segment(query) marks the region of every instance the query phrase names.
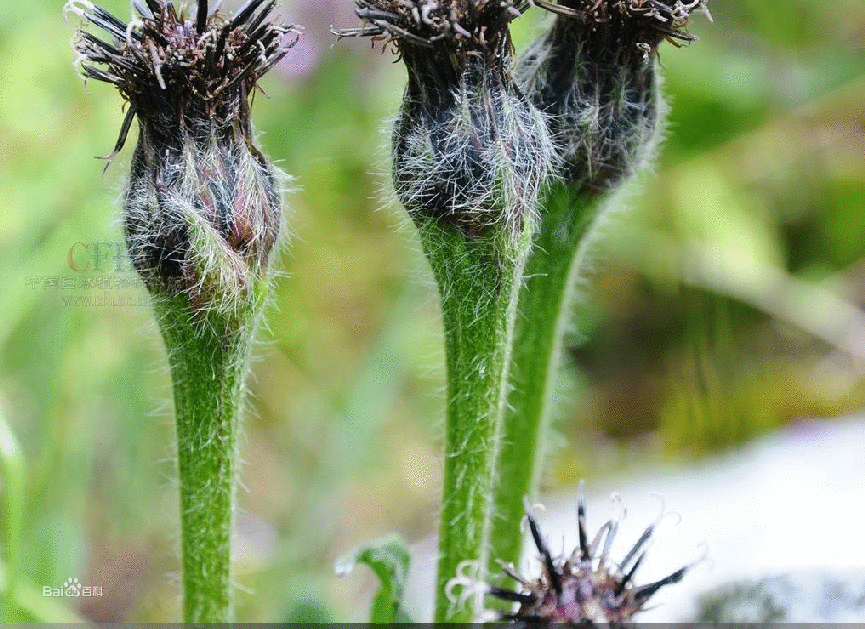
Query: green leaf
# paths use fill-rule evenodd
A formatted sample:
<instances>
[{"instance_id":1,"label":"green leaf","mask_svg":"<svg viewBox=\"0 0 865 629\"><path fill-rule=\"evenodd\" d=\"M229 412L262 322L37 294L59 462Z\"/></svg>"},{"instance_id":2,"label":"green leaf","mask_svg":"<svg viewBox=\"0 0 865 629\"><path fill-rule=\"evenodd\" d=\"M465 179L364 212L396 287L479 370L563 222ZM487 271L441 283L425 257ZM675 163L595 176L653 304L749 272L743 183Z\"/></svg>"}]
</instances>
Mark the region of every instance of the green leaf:
<instances>
[{"instance_id":1,"label":"green leaf","mask_svg":"<svg viewBox=\"0 0 865 629\"><path fill-rule=\"evenodd\" d=\"M370 567L380 580L381 587L373 599L370 622L375 623L409 623L413 620L402 610L402 600L410 562L410 554L404 542L396 535L391 535L354 551L337 561L337 572L344 574L350 571L358 564L364 564Z\"/></svg>"}]
</instances>

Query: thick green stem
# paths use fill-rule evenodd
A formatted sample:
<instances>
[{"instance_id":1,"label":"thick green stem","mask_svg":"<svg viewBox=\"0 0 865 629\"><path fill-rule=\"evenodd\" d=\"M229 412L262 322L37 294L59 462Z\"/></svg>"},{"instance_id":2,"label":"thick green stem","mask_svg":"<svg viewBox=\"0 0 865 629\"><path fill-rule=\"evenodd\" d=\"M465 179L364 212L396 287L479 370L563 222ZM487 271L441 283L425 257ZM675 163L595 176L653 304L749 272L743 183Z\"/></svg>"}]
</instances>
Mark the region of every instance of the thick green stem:
<instances>
[{"instance_id":1,"label":"thick green stem","mask_svg":"<svg viewBox=\"0 0 865 629\"><path fill-rule=\"evenodd\" d=\"M230 317L211 313L194 313L185 294L158 301L157 312L171 367L175 407L181 518L181 539L184 621L188 623L225 623L233 621L231 543L237 461L237 438L244 395L244 377L248 367L251 342L261 308L266 282L262 281L259 293Z\"/></svg>"},{"instance_id":2,"label":"thick green stem","mask_svg":"<svg viewBox=\"0 0 865 629\"><path fill-rule=\"evenodd\" d=\"M456 576L459 563L466 561L476 562L479 567L487 564L492 515L492 496L500 438L501 420L506 399L509 358L517 297L530 241L528 229L516 238L505 228L500 235L483 239L470 237L458 229L432 221L421 228L422 242L439 285L444 328L448 391L448 404L437 591L435 618L437 622L467 622L476 618L481 609L479 600L470 600L466 606L455 605L444 595L448 582Z\"/></svg>"},{"instance_id":3,"label":"thick green stem","mask_svg":"<svg viewBox=\"0 0 865 629\"><path fill-rule=\"evenodd\" d=\"M587 233L602 201L597 194L577 192L574 186L554 183L543 201L541 220L525 270L526 279L520 291L510 370L510 392L503 420L501 449L498 465L498 481L494 490L494 506L496 517L493 523L491 558L518 564L521 554L523 534L515 523L521 521L524 511L523 496L533 497L537 492L550 414L551 396L572 298L583 261ZM492 574L497 573L496 566L488 566Z\"/></svg>"}]
</instances>

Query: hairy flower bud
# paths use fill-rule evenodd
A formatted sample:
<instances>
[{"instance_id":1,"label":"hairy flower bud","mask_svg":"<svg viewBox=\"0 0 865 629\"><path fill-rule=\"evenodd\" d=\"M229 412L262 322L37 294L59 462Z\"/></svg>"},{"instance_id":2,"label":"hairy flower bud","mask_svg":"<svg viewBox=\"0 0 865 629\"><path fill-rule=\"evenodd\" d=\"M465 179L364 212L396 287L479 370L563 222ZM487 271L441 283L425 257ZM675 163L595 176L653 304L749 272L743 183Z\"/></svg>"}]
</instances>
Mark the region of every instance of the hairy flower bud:
<instances>
[{"instance_id":1,"label":"hairy flower bud","mask_svg":"<svg viewBox=\"0 0 865 629\"><path fill-rule=\"evenodd\" d=\"M551 167L554 153L542 114L520 93L510 73L512 47L508 30L509 22L526 10L531 3L512 0L459 0L432 2L424 0L358 0L357 14L367 25L340 35L367 35L394 43L408 70L408 83L393 134L393 178L398 197L417 223L433 219L458 226L470 235L483 235L489 226L506 224L514 234L519 232L533 210L539 190Z\"/></svg>"},{"instance_id":2,"label":"hairy flower bud","mask_svg":"<svg viewBox=\"0 0 865 629\"><path fill-rule=\"evenodd\" d=\"M133 0L139 17L126 24L86 0L69 0L65 10L84 17L112 37L109 43L84 30L78 32L74 45L83 76L114 84L130 106L112 157L121 149L134 117L139 119L139 134L126 195L124 221L130 258L151 292L169 296L185 291L194 310L231 312L248 299L257 279L264 277L271 251L278 239L281 222L281 198L278 172L254 145L250 121L249 101L259 78L284 56L293 43L284 36L293 29L272 19L275 1L250 0L230 19L217 10L209 15L206 0L199 0L194 19L164 0Z\"/></svg>"},{"instance_id":3,"label":"hairy flower bud","mask_svg":"<svg viewBox=\"0 0 865 629\"><path fill-rule=\"evenodd\" d=\"M707 14L706 0L663 2L656 0L560 0L559 4L536 0L537 4L557 15L550 30L530 47L521 59L515 72L521 86L537 105L550 116L553 135L562 152L565 179L590 189L606 190L630 175L650 157L657 141L664 116L664 104L660 92L656 63L657 49L662 41L690 41L695 38L683 31L692 13L699 10Z\"/></svg>"}]
</instances>

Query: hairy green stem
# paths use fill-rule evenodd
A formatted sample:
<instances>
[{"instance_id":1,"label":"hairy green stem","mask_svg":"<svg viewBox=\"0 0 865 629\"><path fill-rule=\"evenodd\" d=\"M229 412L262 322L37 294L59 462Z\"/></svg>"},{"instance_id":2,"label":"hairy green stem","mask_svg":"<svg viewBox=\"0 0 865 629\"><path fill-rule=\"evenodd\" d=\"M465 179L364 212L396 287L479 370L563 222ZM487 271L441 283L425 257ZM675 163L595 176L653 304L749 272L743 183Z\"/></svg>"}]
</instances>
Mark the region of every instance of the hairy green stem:
<instances>
[{"instance_id":1,"label":"hairy green stem","mask_svg":"<svg viewBox=\"0 0 865 629\"><path fill-rule=\"evenodd\" d=\"M530 241L529 229L515 236L507 228L490 238L472 238L463 231L432 220L420 228L422 242L439 285L445 334L448 398L442 509L440 529L437 591L435 622L467 622L475 619L482 608L480 600L472 600L462 607L452 603L445 595L448 584L456 575L460 562L471 561L484 566L489 555L494 483L501 433L501 420L506 400L510 348L518 293Z\"/></svg>"},{"instance_id":2,"label":"hairy green stem","mask_svg":"<svg viewBox=\"0 0 865 629\"><path fill-rule=\"evenodd\" d=\"M261 281L255 295L230 316L195 312L184 294L158 300L156 309L171 367L175 406L181 519L181 538L184 621L190 623L225 623L233 621L231 543L237 461L237 438L244 395L244 378L248 367L251 344L264 299L267 281Z\"/></svg>"},{"instance_id":3,"label":"hairy green stem","mask_svg":"<svg viewBox=\"0 0 865 629\"><path fill-rule=\"evenodd\" d=\"M551 399L564 334L584 256L586 236L604 199L600 195L578 191L577 186L555 183L548 191L542 204L542 215L525 271L526 279L520 292L510 369L510 391L502 425L502 436L498 467L498 482L494 489L494 508L496 516L493 522L490 557L517 565L521 556L523 534L514 523L521 521L524 511L524 496L534 497L537 491L550 417ZM497 573L496 566L490 565L491 574Z\"/></svg>"}]
</instances>

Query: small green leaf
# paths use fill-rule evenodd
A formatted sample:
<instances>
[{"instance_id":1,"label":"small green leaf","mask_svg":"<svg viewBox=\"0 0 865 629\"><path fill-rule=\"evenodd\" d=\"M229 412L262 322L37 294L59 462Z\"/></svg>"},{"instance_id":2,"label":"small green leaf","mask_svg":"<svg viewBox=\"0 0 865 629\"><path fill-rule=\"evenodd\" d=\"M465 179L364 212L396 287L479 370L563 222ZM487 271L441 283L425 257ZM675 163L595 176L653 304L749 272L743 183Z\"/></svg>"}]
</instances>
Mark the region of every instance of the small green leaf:
<instances>
[{"instance_id":1,"label":"small green leaf","mask_svg":"<svg viewBox=\"0 0 865 629\"><path fill-rule=\"evenodd\" d=\"M413 622L402 609L402 599L410 562L410 554L404 542L397 535L392 535L355 550L337 561L337 573L345 574L358 564L365 564L373 570L381 582L381 587L373 599L370 622L375 623L408 623Z\"/></svg>"}]
</instances>

